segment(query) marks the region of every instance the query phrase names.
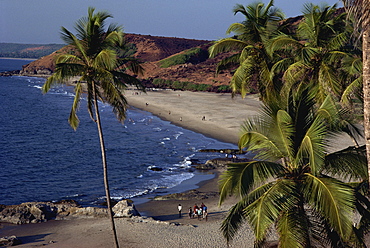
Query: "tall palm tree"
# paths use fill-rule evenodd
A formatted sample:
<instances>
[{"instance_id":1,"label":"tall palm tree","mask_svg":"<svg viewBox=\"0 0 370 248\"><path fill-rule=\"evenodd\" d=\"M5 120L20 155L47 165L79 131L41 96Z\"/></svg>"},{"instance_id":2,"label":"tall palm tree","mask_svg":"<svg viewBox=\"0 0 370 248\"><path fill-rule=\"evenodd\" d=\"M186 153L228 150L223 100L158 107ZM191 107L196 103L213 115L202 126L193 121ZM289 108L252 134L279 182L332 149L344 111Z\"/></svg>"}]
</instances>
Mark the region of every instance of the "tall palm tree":
<instances>
[{"instance_id":1,"label":"tall palm tree","mask_svg":"<svg viewBox=\"0 0 370 248\"><path fill-rule=\"evenodd\" d=\"M291 88L297 87L301 84L310 84L316 89L318 102L322 103L328 93L330 93L340 98L345 88L344 81L339 72L343 66L341 61L351 55L343 49L349 40L350 35L349 30L345 28L345 13L340 14L336 13L337 9L335 4L331 7L326 5L319 6L312 4L305 4L303 13L304 17L302 21L298 26L296 37L292 37L287 35L281 35L270 40L269 47L269 52L271 53L284 51L284 55L273 67L274 73L283 73L283 78L284 84L282 92L287 94Z\"/></svg>"},{"instance_id":2,"label":"tall palm tree","mask_svg":"<svg viewBox=\"0 0 370 248\"><path fill-rule=\"evenodd\" d=\"M362 74L363 83L364 119L364 126L367 155L369 177L368 181L369 185L369 192L370 190L370 2L366 0L343 0L344 5L349 13L354 16L355 16L354 20L357 20L356 25L361 28L362 46L363 71Z\"/></svg>"},{"instance_id":3,"label":"tall palm tree","mask_svg":"<svg viewBox=\"0 0 370 248\"><path fill-rule=\"evenodd\" d=\"M361 191L356 189L367 178L366 161L364 149L355 149L351 147L332 154L327 154L326 149L330 144L327 139L336 134L340 127L339 113L332 98L328 95L319 108L314 100L314 93L302 87L295 93L290 92L288 100L266 103L262 113L258 117L245 121L239 144L240 149L246 149L256 156L251 162L230 164L227 170L222 176L220 183L220 205L229 194L239 195L240 200L230 210L221 227L224 236L229 243L244 222L248 222L255 234L255 247L263 247L274 226L279 236L279 247L313 247L325 243L333 247L344 247L348 244L362 244L361 234L356 235L370 226L363 220L354 228L352 217L357 208L357 200L355 192L361 195ZM369 202L365 198L364 202L370 206ZM362 211L369 214L368 210Z\"/></svg>"},{"instance_id":4,"label":"tall palm tree","mask_svg":"<svg viewBox=\"0 0 370 248\"><path fill-rule=\"evenodd\" d=\"M240 92L243 98L250 90L252 81L256 81L258 89L262 99L269 98L275 92L273 80L275 80L270 78L270 71L272 63L272 59L266 51L266 43L277 30L278 26L278 22L284 18L284 14L279 9L274 7L274 1L272 0L265 6L261 1L244 6L238 3L233 10L234 14L242 13L245 17L245 21L241 23L235 23L231 24L226 33L235 33L235 37L221 39L215 42L209 49L210 57L213 57L222 52L235 52L233 55L221 61L217 68L217 72L233 65L239 65L234 73L230 83L234 94Z\"/></svg>"},{"instance_id":5,"label":"tall palm tree","mask_svg":"<svg viewBox=\"0 0 370 248\"><path fill-rule=\"evenodd\" d=\"M108 103L113 107L113 111L119 121L124 122L127 104L126 100L122 92L129 84L141 87L140 81L133 76L128 75L125 70L132 69L134 73L138 73L140 68L135 60L118 56L124 47L122 27L111 23L105 31L105 25L107 18L113 17L108 12L96 12L91 6L88 10L88 16L78 20L75 27L77 34L75 35L70 32L66 28L62 27L62 39L72 48L71 53L58 56L56 62L56 68L54 74L47 79L42 89L45 94L52 86L67 83L76 76L80 77L75 86L75 95L68 121L73 129L77 129L79 122L77 114L81 96L83 93L83 85L86 85L87 97L87 105L90 116L97 125L101 149L102 160L104 175L104 184L109 217L114 238L115 247L119 247L113 216L110 195L105 147L100 117L98 100Z\"/></svg>"}]
</instances>

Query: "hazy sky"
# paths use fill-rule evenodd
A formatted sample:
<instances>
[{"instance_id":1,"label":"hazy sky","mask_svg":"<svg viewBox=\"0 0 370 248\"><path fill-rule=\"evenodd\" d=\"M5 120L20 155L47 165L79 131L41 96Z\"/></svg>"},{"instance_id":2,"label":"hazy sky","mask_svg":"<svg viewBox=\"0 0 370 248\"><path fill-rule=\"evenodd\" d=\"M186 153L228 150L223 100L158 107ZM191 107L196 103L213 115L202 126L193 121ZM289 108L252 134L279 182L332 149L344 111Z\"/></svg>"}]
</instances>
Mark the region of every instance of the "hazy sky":
<instances>
[{"instance_id":1,"label":"hazy sky","mask_svg":"<svg viewBox=\"0 0 370 248\"><path fill-rule=\"evenodd\" d=\"M103 0L0 0L0 42L31 43L63 43L59 33L61 25L75 33L73 28L75 21L81 17L86 16L88 7L92 6L99 10L106 10L114 16L111 21L123 25L125 33L148 34L155 36L177 37L186 38L214 40L225 37L225 32L230 23L241 22L243 18L242 14L233 15L232 9L237 3L246 5L256 1L252 0ZM310 2L316 4L326 3L330 5L337 3L341 5L341 1L333 0L322 1L318 0L275 0L275 6L283 10L287 17L300 15L304 3ZM265 4L269 0L263 0Z\"/></svg>"}]
</instances>

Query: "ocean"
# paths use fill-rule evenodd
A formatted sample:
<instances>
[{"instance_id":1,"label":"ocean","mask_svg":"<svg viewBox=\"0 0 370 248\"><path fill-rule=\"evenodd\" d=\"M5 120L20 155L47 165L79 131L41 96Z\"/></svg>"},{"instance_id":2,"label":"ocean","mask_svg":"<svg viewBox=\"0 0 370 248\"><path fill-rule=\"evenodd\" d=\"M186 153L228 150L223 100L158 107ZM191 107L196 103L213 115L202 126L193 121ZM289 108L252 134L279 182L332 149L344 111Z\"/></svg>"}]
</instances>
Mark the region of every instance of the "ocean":
<instances>
[{"instance_id":1,"label":"ocean","mask_svg":"<svg viewBox=\"0 0 370 248\"><path fill-rule=\"evenodd\" d=\"M41 88L46 79L31 77L11 76L13 77L0 77L0 150L0 204L11 205L31 201L57 201L65 199L75 200L84 206L99 206L105 199L100 148L96 125L90 118L86 109L86 100L82 99L78 115L81 122L76 132L69 125L67 120L74 96L73 88L64 86L51 89L48 94L42 94ZM196 160L202 163L209 159L220 157L220 154L199 152L200 149L237 149L235 145L218 141L174 125L142 110L131 108L127 111L127 119L123 125L117 121L109 105L101 104L100 108L104 135L106 144L109 181L112 197L118 200L129 198L139 203L157 195L179 192L196 188L199 181L211 179L214 175L194 170L191 166L191 160ZM31 61L12 59L0 59L0 72L19 69ZM152 171L151 167L159 167L161 171Z\"/></svg>"}]
</instances>

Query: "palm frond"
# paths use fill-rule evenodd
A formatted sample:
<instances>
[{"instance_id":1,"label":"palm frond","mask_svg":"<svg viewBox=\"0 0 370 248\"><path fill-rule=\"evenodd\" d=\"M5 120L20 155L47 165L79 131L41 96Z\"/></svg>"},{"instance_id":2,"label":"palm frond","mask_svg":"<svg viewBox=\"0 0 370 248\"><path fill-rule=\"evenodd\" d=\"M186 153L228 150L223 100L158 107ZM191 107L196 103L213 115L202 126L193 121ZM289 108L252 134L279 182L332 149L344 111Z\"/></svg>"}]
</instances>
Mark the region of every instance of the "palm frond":
<instances>
[{"instance_id":1,"label":"palm frond","mask_svg":"<svg viewBox=\"0 0 370 248\"><path fill-rule=\"evenodd\" d=\"M62 34L62 38L67 44L71 45L76 48L78 52L82 55L85 61L86 61L88 54L87 56L86 50L87 50L84 44L87 41L83 40L80 40L74 35L69 31L66 28L62 27L62 31L61 36Z\"/></svg>"},{"instance_id":2,"label":"palm frond","mask_svg":"<svg viewBox=\"0 0 370 248\"><path fill-rule=\"evenodd\" d=\"M297 247L297 248L301 247L302 248L309 247L309 225L307 222L307 217L304 211L298 209L296 206L294 209L288 210L282 212L277 222L277 230L279 234L279 247L284 248Z\"/></svg>"},{"instance_id":3,"label":"palm frond","mask_svg":"<svg viewBox=\"0 0 370 248\"><path fill-rule=\"evenodd\" d=\"M347 85L347 86L343 92L342 94L341 101L341 102L348 105L353 97L353 96L357 91L362 90L362 80L363 80L362 76L359 77L354 80L354 81Z\"/></svg>"},{"instance_id":4,"label":"palm frond","mask_svg":"<svg viewBox=\"0 0 370 248\"><path fill-rule=\"evenodd\" d=\"M259 125L257 121L251 122L246 121L242 126L243 130L239 140L239 144L238 144L241 149L246 148L253 153L255 153L255 159L271 161L285 157L282 151L279 150L279 144L270 139L268 132L268 126ZM260 129L249 130L249 125L254 125L254 124L258 125Z\"/></svg>"},{"instance_id":5,"label":"palm frond","mask_svg":"<svg viewBox=\"0 0 370 248\"><path fill-rule=\"evenodd\" d=\"M344 240L348 240L351 234L352 228L352 219L351 217L354 210L355 199L353 189L341 182L332 178L325 178L315 177L314 175L306 173L305 182L301 185L305 186L303 192L307 202L326 218L331 226Z\"/></svg>"},{"instance_id":6,"label":"palm frond","mask_svg":"<svg viewBox=\"0 0 370 248\"><path fill-rule=\"evenodd\" d=\"M219 183L220 198L219 205L225 200L228 195L235 194L239 195L240 198L242 198L249 193L252 188L262 183L283 173L284 167L277 163L262 161L250 161L252 162L240 163L233 163L229 164L226 172L221 175Z\"/></svg>"},{"instance_id":7,"label":"palm frond","mask_svg":"<svg viewBox=\"0 0 370 248\"><path fill-rule=\"evenodd\" d=\"M238 203L231 207L226 217L222 222L220 229L223 235L227 242L229 244L245 221L245 218L243 214L244 209L248 204L245 199L241 199Z\"/></svg>"},{"instance_id":8,"label":"palm frond","mask_svg":"<svg viewBox=\"0 0 370 248\"><path fill-rule=\"evenodd\" d=\"M297 196L294 192L294 183L289 180L279 180L270 184L271 186L268 190L264 189L265 192L256 200L245 208L245 215L255 234L256 242L260 242L266 238L267 231L271 228L272 224L279 218L281 212L285 209L290 209L296 204L297 200ZM259 187L256 191L260 191ZM256 192L251 192L252 195Z\"/></svg>"},{"instance_id":9,"label":"palm frond","mask_svg":"<svg viewBox=\"0 0 370 248\"><path fill-rule=\"evenodd\" d=\"M243 99L245 97L247 93L249 93L250 88L251 78L254 74L255 66L254 68L253 58L248 58L243 61L234 73L234 74L231 80L230 85L234 93L240 93Z\"/></svg>"},{"instance_id":10,"label":"palm frond","mask_svg":"<svg viewBox=\"0 0 370 248\"><path fill-rule=\"evenodd\" d=\"M295 164L298 165L303 164L305 159L308 159L311 170L314 175L316 176L324 162L325 152L325 145L323 141L326 134L326 128L324 124L321 119L315 119L315 121L311 124L299 147L296 158L297 160Z\"/></svg>"},{"instance_id":11,"label":"palm frond","mask_svg":"<svg viewBox=\"0 0 370 248\"><path fill-rule=\"evenodd\" d=\"M320 93L319 99L323 100L328 95L328 91L335 95L340 95L341 85L337 75L337 71L330 66L324 63L323 62L320 66L319 76L318 80L321 82L318 84L322 90L318 92Z\"/></svg>"},{"instance_id":12,"label":"palm frond","mask_svg":"<svg viewBox=\"0 0 370 248\"><path fill-rule=\"evenodd\" d=\"M325 160L325 166L323 169L323 173L332 175L342 179L342 180L346 180L350 181L355 180L367 180L368 176L367 169L367 163L365 145L358 148L354 147L349 147L345 149L326 155Z\"/></svg>"},{"instance_id":13,"label":"palm frond","mask_svg":"<svg viewBox=\"0 0 370 248\"><path fill-rule=\"evenodd\" d=\"M328 48L331 50L338 50L344 46L349 40L351 35L345 32L341 32L343 33L338 34L330 40L328 44Z\"/></svg>"},{"instance_id":14,"label":"palm frond","mask_svg":"<svg viewBox=\"0 0 370 248\"><path fill-rule=\"evenodd\" d=\"M272 55L274 52L278 51L282 51L286 52L286 51L290 52L293 48L298 49L303 47L303 44L289 36L284 34L280 35L271 39L268 43L267 51Z\"/></svg>"},{"instance_id":15,"label":"palm frond","mask_svg":"<svg viewBox=\"0 0 370 248\"><path fill-rule=\"evenodd\" d=\"M212 58L216 56L217 54L225 52L234 51L240 51L244 49L244 47L248 45L246 42L237 39L231 38L226 38L215 42L209 49L210 58Z\"/></svg>"},{"instance_id":16,"label":"palm frond","mask_svg":"<svg viewBox=\"0 0 370 248\"><path fill-rule=\"evenodd\" d=\"M246 32L246 26L241 23L234 23L230 25L227 30L226 33L228 36L230 33L234 33L238 35L239 34L244 34L242 33Z\"/></svg>"},{"instance_id":17,"label":"palm frond","mask_svg":"<svg viewBox=\"0 0 370 248\"><path fill-rule=\"evenodd\" d=\"M117 67L116 52L110 49L104 49L97 54L94 60L94 67L99 68L101 67L107 69L105 70L111 71L115 69Z\"/></svg>"},{"instance_id":18,"label":"palm frond","mask_svg":"<svg viewBox=\"0 0 370 248\"><path fill-rule=\"evenodd\" d=\"M69 117L68 121L71 127L75 130L76 130L79 124L79 120L77 115L78 107L79 109L80 98L82 91L82 87L80 82L77 82L77 83L74 90L75 92L74 100L72 106Z\"/></svg>"},{"instance_id":19,"label":"palm frond","mask_svg":"<svg viewBox=\"0 0 370 248\"><path fill-rule=\"evenodd\" d=\"M224 69L229 68L239 63L240 59L240 53L236 53L238 54L234 54L228 57L223 59L217 64L216 73L217 74Z\"/></svg>"}]
</instances>

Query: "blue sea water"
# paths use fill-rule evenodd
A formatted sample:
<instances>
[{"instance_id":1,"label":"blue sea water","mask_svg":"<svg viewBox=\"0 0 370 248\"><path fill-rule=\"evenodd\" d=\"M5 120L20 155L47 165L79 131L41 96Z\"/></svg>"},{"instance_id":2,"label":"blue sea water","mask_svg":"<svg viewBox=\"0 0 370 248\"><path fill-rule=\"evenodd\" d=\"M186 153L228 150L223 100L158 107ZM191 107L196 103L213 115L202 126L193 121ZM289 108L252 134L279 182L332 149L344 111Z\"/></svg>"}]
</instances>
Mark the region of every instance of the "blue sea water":
<instances>
[{"instance_id":1,"label":"blue sea water","mask_svg":"<svg viewBox=\"0 0 370 248\"><path fill-rule=\"evenodd\" d=\"M40 78L12 76L13 77L0 77L0 150L0 204L17 204L28 201L55 201L65 199L73 199L86 206L97 205L105 199L100 149L96 125L89 117L86 108L86 100L82 100L78 115L81 122L76 132L70 127L67 121L74 94L71 87L62 87L54 88L44 96L40 91L45 80ZM128 109L127 120L123 125L116 120L109 105L102 104L100 109L107 152L108 171L112 196L118 200L124 198L147 198L157 194L171 193L185 189L196 188L194 184L200 180L211 179L212 175L191 170L191 159L196 159L202 162L220 156L219 154L198 152L199 149L212 149L237 148L235 145L221 142L173 125L147 112L136 109ZM31 61L11 59L0 59L0 71L16 70ZM163 171L153 171L149 169L154 166L161 167Z\"/></svg>"}]
</instances>

